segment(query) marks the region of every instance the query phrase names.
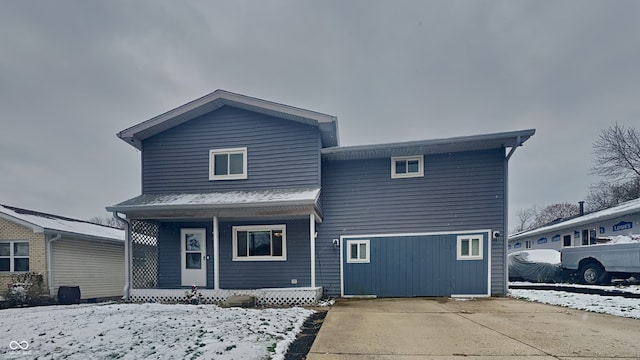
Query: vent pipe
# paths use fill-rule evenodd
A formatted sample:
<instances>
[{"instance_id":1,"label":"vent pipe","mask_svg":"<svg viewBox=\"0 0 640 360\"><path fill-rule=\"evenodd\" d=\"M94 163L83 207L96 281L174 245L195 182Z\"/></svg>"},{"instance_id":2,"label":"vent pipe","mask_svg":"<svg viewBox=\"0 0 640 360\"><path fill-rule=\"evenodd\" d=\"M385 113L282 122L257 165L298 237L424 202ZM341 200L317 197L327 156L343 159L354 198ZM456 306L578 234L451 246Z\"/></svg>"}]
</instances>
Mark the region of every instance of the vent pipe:
<instances>
[{"instance_id":1,"label":"vent pipe","mask_svg":"<svg viewBox=\"0 0 640 360\"><path fill-rule=\"evenodd\" d=\"M584 214L584 201L580 201L578 202L579 206L579 216L583 216Z\"/></svg>"}]
</instances>

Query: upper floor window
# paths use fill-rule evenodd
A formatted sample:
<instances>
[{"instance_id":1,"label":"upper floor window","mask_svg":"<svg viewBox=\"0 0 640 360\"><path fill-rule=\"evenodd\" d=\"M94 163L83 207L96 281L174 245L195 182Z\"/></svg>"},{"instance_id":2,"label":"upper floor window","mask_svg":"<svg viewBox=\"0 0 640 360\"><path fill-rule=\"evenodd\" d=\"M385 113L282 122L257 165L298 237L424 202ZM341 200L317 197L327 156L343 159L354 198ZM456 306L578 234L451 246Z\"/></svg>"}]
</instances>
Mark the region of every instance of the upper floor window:
<instances>
[{"instance_id":1,"label":"upper floor window","mask_svg":"<svg viewBox=\"0 0 640 360\"><path fill-rule=\"evenodd\" d=\"M2 241L0 244L0 272L29 272L29 241Z\"/></svg>"},{"instance_id":2,"label":"upper floor window","mask_svg":"<svg viewBox=\"0 0 640 360\"><path fill-rule=\"evenodd\" d=\"M209 169L209 180L222 180L247 179L247 147L243 148L217 149L210 150Z\"/></svg>"},{"instance_id":3,"label":"upper floor window","mask_svg":"<svg viewBox=\"0 0 640 360\"><path fill-rule=\"evenodd\" d=\"M424 176L424 157L421 155L417 156L403 157L391 157L391 178L397 178L420 177Z\"/></svg>"}]
</instances>

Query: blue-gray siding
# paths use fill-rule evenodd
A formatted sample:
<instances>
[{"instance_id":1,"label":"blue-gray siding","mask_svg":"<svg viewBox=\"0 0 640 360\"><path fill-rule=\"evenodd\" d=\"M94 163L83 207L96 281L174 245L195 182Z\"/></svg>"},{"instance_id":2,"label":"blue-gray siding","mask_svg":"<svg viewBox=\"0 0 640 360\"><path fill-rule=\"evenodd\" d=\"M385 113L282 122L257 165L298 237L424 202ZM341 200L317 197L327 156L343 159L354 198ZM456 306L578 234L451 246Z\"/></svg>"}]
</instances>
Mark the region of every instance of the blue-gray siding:
<instances>
[{"instance_id":1,"label":"blue-gray siding","mask_svg":"<svg viewBox=\"0 0 640 360\"><path fill-rule=\"evenodd\" d=\"M142 155L142 193L149 193L219 191L249 190L302 187L314 187L320 185L320 155L321 141L318 127L298 123L230 107L224 107L215 111L168 130L144 141ZM247 147L248 179L209 181L209 149Z\"/></svg>"},{"instance_id":2,"label":"blue-gray siding","mask_svg":"<svg viewBox=\"0 0 640 360\"><path fill-rule=\"evenodd\" d=\"M467 295L487 295L488 276L488 255L487 242L488 236L484 232L483 237L483 260L457 260L457 234L422 235L383 237L363 237L369 240L370 248L370 263L347 263L346 251L343 252L344 295L374 295L385 297L434 296ZM347 238L350 240L359 238ZM343 243L344 247L347 239Z\"/></svg>"},{"instance_id":3,"label":"blue-gray siding","mask_svg":"<svg viewBox=\"0 0 640 360\"><path fill-rule=\"evenodd\" d=\"M490 229L504 232L505 211L504 207L505 187L504 149L429 155L425 156L425 176L420 178L390 179L390 158L380 159L341 161L322 161L323 223L319 225L316 251L318 258L316 270L318 285L324 286L327 293L336 296L340 294L340 278L339 249L332 246L332 240L344 235L421 233ZM491 240L492 260L492 294L504 294L504 241Z\"/></svg>"},{"instance_id":4,"label":"blue-gray siding","mask_svg":"<svg viewBox=\"0 0 640 360\"><path fill-rule=\"evenodd\" d=\"M224 289L246 289L276 287L310 287L310 257L309 222L304 220L271 222L219 222L220 273L220 287ZM181 288L180 228L206 228L207 238L207 254L211 258L206 262L207 268L207 288L213 288L214 276L213 272L214 264L212 230L212 220L194 222L165 222L160 225L158 244L158 288ZM232 261L232 226L243 225L266 225L268 224L285 224L287 228L286 236L287 246L287 261ZM297 279L297 285L291 285L291 279Z\"/></svg>"}]
</instances>

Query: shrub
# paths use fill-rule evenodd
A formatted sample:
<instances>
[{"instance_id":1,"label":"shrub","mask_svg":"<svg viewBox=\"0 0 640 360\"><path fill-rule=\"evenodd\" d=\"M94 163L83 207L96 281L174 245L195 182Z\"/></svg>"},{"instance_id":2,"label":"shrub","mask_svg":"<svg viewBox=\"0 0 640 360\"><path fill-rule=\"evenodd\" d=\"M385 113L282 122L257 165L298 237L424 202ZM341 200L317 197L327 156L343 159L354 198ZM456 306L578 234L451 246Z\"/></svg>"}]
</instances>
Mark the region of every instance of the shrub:
<instances>
[{"instance_id":1,"label":"shrub","mask_svg":"<svg viewBox=\"0 0 640 360\"><path fill-rule=\"evenodd\" d=\"M196 305L200 304L204 299L203 295L198 291L198 287L196 285L192 285L190 291L185 292L185 298L184 302L187 304L191 304Z\"/></svg>"},{"instance_id":2,"label":"shrub","mask_svg":"<svg viewBox=\"0 0 640 360\"><path fill-rule=\"evenodd\" d=\"M42 274L33 272L29 272L27 273L12 273L10 276L11 282L6 292L5 300L8 306L40 305L42 302L41 295L47 294L44 285L44 279Z\"/></svg>"}]
</instances>

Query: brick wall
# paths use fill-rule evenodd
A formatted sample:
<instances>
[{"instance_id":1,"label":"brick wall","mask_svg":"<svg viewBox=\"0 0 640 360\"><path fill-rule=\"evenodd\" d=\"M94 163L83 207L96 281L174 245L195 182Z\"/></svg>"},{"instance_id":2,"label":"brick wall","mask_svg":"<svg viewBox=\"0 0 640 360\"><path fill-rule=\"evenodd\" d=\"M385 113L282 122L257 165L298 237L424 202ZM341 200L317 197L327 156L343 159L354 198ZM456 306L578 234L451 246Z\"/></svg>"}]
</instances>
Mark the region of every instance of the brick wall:
<instances>
[{"instance_id":1,"label":"brick wall","mask_svg":"<svg viewBox=\"0 0 640 360\"><path fill-rule=\"evenodd\" d=\"M29 268L31 272L41 273L43 276L45 289L48 289L47 280L47 269L46 246L45 235L41 233L35 233L30 228L20 225L8 220L0 218L0 241L7 240L29 240ZM10 282L10 278L9 273L0 272L0 296L4 296L7 286Z\"/></svg>"}]
</instances>

